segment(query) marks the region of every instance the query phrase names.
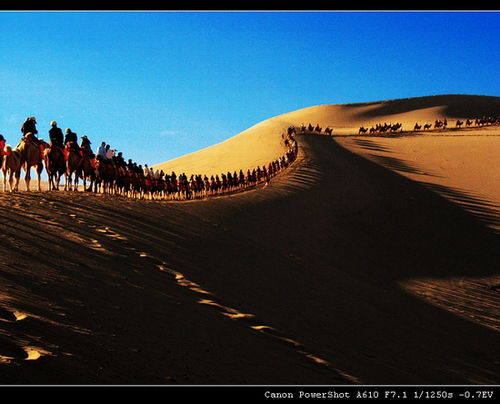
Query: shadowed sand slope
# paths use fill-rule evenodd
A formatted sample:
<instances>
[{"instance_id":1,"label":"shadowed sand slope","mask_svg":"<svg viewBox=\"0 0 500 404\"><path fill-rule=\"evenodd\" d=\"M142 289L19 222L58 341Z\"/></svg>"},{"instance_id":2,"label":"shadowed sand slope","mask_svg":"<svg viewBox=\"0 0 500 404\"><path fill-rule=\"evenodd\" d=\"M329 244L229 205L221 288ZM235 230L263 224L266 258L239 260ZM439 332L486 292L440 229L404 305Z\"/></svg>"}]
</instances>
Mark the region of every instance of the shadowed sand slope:
<instances>
[{"instance_id":1,"label":"shadowed sand slope","mask_svg":"<svg viewBox=\"0 0 500 404\"><path fill-rule=\"evenodd\" d=\"M323 358L366 383L433 383L494 382L498 379L498 360L493 352L498 333L417 301L398 287L399 282L416 277L430 276L435 277L492 275L498 271L497 237L473 217L420 185L360 158L341 148L331 138L302 136L300 140L308 159L284 184L274 184L266 190L269 199L260 200L264 191L257 192L241 211L234 211L229 200L222 201L230 214L223 225L231 231L235 240L250 238L257 245L284 252L283 263L265 262L260 254L234 252L235 267L215 264L210 276L226 279L225 286L241 300L246 299L275 317L274 324L289 330L313 350L320 349ZM482 286L481 291L487 299L496 297ZM242 272L247 260L255 263ZM255 216L254 223L246 220Z\"/></svg>"},{"instance_id":2,"label":"shadowed sand slope","mask_svg":"<svg viewBox=\"0 0 500 404\"><path fill-rule=\"evenodd\" d=\"M0 379L5 384L440 384L500 383L500 359L497 348L498 330L419 297L403 286L414 280L486 279L499 273L499 235L475 215L424 184L339 143L337 137L298 134L300 154L293 166L272 180L270 185L239 194L184 202L156 202L82 193L35 193L1 194L0 293ZM275 118L275 140L280 140L280 130L308 116L300 112ZM486 308L498 307L498 294L479 282L475 286ZM383 150L384 145L364 143Z\"/></svg>"},{"instance_id":3,"label":"shadowed sand slope","mask_svg":"<svg viewBox=\"0 0 500 404\"><path fill-rule=\"evenodd\" d=\"M397 285L400 281L419 276L445 277L450 276L487 275L498 270L497 238L487 228L457 207L419 185L342 149L330 137L300 136L304 156L290 172L277 178L270 186L240 195L191 203L155 203L94 195L42 194L3 196L2 213L12 221L2 229L2 303L4 311L2 380L7 383L175 383L239 384L458 383L494 383L500 381L496 344L498 333L416 299ZM42 355L36 360L27 360L29 351ZM12 313L21 313L24 319L15 321Z\"/></svg>"}]
</instances>

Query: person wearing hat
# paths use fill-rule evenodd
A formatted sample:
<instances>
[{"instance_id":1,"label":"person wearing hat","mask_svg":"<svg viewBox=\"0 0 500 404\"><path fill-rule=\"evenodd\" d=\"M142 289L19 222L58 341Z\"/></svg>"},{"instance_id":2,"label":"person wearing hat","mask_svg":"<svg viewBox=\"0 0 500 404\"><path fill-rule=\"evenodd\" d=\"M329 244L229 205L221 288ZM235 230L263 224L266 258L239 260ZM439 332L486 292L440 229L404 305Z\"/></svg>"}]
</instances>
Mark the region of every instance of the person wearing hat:
<instances>
[{"instance_id":1,"label":"person wearing hat","mask_svg":"<svg viewBox=\"0 0 500 404\"><path fill-rule=\"evenodd\" d=\"M62 147L63 147L64 138L62 130L58 127L56 121L52 121L51 124L51 128L48 132L49 134L49 138L52 145L56 145Z\"/></svg>"},{"instance_id":2,"label":"person wearing hat","mask_svg":"<svg viewBox=\"0 0 500 404\"><path fill-rule=\"evenodd\" d=\"M83 151L92 159L96 156L94 154L92 151L91 147L91 143L87 136L85 135L81 136L81 138L82 140L80 146Z\"/></svg>"},{"instance_id":3,"label":"person wearing hat","mask_svg":"<svg viewBox=\"0 0 500 404\"><path fill-rule=\"evenodd\" d=\"M24 123L22 124L21 131L24 137L27 133L31 133L30 132L35 136L38 132L36 128L36 118L34 117L28 117Z\"/></svg>"}]
</instances>

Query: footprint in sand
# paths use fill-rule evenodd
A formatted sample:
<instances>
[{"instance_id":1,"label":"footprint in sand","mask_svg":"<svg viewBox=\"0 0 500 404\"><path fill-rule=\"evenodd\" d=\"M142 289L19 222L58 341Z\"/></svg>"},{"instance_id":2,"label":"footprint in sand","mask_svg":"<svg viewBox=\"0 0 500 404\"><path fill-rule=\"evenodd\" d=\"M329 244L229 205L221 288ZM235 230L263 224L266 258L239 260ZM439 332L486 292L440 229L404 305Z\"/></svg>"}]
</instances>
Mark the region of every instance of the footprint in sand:
<instances>
[{"instance_id":1,"label":"footprint in sand","mask_svg":"<svg viewBox=\"0 0 500 404\"><path fill-rule=\"evenodd\" d=\"M17 319L16 315L12 312L11 311L0 307L0 321L15 322Z\"/></svg>"},{"instance_id":2,"label":"footprint in sand","mask_svg":"<svg viewBox=\"0 0 500 404\"><path fill-rule=\"evenodd\" d=\"M36 360L41 357L44 353L36 348L35 347L23 346L14 341L12 341L5 337L0 337L0 363L9 363L13 361L23 361Z\"/></svg>"},{"instance_id":3,"label":"footprint in sand","mask_svg":"<svg viewBox=\"0 0 500 404\"><path fill-rule=\"evenodd\" d=\"M42 352L36 348L27 346L26 345L15 340L15 338L4 335L0 335L0 362L8 363L14 361L35 360L42 356ZM7 309L0 307L0 321L12 323L25 319L27 317L25 314L15 311L11 311Z\"/></svg>"},{"instance_id":4,"label":"footprint in sand","mask_svg":"<svg viewBox=\"0 0 500 404\"><path fill-rule=\"evenodd\" d=\"M9 362L13 360L26 360L29 356L27 352L20 346L15 342L6 337L2 336L0 339L0 362Z\"/></svg>"},{"instance_id":5,"label":"footprint in sand","mask_svg":"<svg viewBox=\"0 0 500 404\"><path fill-rule=\"evenodd\" d=\"M126 248L134 252L142 260L147 260L162 271L171 275L179 285L187 288L196 293L205 296L199 300L200 304L211 306L219 310L221 314L234 320L250 322L249 327L256 331L291 345L301 354L318 364L329 367L338 373L344 379L359 384L359 380L352 376L332 367L331 364L307 351L304 346L295 340L288 338L280 331L268 326L262 325L256 321L253 314L243 313L230 307L218 303L214 300L204 298L208 295L213 296L210 292L203 289L197 284L185 278L183 274L168 267L166 263L144 251L137 250L128 244L127 238L115 232L108 227L102 228L95 228L96 231L114 239L122 242ZM99 248L103 247L98 240L93 239L94 247ZM293 258L300 259L291 254Z\"/></svg>"}]
</instances>

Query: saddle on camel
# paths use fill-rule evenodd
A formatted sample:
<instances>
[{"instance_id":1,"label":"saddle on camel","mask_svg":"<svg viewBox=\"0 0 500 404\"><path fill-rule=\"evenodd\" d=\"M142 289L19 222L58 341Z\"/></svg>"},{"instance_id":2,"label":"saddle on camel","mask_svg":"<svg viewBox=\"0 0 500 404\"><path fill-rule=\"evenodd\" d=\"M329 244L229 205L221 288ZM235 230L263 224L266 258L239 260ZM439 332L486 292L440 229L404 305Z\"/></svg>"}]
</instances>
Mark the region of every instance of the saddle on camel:
<instances>
[{"instance_id":1,"label":"saddle on camel","mask_svg":"<svg viewBox=\"0 0 500 404\"><path fill-rule=\"evenodd\" d=\"M74 141L66 142L66 146L64 150L64 154L66 163L66 177L65 190L78 189L78 179L79 177L83 179L85 183L87 177L91 177L91 182L93 179L93 173L96 168L95 161L83 147L79 147Z\"/></svg>"}]
</instances>

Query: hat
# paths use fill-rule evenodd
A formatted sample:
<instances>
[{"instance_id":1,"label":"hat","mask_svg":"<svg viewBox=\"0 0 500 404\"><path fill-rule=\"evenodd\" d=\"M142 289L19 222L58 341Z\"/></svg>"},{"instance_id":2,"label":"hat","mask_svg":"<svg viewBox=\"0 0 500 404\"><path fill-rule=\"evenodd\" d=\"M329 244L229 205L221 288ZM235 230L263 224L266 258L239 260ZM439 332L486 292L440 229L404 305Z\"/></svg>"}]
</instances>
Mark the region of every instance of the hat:
<instances>
[{"instance_id":1,"label":"hat","mask_svg":"<svg viewBox=\"0 0 500 404\"><path fill-rule=\"evenodd\" d=\"M51 123L51 126L56 126L57 124L57 122L55 121L51 121L50 125Z\"/></svg>"}]
</instances>

